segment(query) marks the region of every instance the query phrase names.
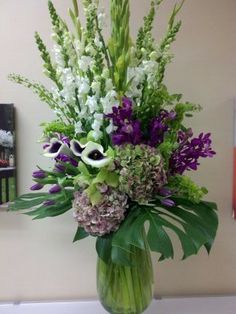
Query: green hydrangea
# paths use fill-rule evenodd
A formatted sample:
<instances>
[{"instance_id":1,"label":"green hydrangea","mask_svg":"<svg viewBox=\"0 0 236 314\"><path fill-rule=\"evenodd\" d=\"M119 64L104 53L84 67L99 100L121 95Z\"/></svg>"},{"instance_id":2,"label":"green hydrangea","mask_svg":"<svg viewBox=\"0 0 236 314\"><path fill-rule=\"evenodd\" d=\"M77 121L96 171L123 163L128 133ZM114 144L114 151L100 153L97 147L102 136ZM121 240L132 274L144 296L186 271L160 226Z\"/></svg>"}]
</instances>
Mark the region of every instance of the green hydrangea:
<instances>
[{"instance_id":1,"label":"green hydrangea","mask_svg":"<svg viewBox=\"0 0 236 314\"><path fill-rule=\"evenodd\" d=\"M208 193L207 189L204 187L200 187L193 182L189 177L185 176L175 175L177 176L171 177L170 176L169 181L168 186L174 190L176 191L177 195L185 198L193 202L198 203L199 203L204 196Z\"/></svg>"}]
</instances>

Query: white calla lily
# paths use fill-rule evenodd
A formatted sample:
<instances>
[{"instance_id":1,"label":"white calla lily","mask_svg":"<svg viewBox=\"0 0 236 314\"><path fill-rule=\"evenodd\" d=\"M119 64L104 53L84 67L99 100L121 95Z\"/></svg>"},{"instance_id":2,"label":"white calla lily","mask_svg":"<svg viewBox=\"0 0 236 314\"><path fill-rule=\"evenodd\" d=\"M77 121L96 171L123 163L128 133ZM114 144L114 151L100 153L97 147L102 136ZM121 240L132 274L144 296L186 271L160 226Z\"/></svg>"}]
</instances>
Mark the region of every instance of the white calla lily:
<instances>
[{"instance_id":1,"label":"white calla lily","mask_svg":"<svg viewBox=\"0 0 236 314\"><path fill-rule=\"evenodd\" d=\"M104 147L99 144L98 144L91 141L87 143L86 147L83 151L81 155L81 158L84 163L93 167L97 168L101 168L107 165L111 162L111 158L107 156L104 152Z\"/></svg>"},{"instance_id":2,"label":"white calla lily","mask_svg":"<svg viewBox=\"0 0 236 314\"><path fill-rule=\"evenodd\" d=\"M72 152L68 146L64 143L56 138L52 138L50 141L49 147L48 145L44 150L44 154L42 154L46 157L53 158L57 158L59 154L64 154L68 156L72 156Z\"/></svg>"},{"instance_id":3,"label":"white calla lily","mask_svg":"<svg viewBox=\"0 0 236 314\"><path fill-rule=\"evenodd\" d=\"M73 139L73 140L70 141L70 146L71 150L75 156L81 157L81 155L86 146L86 145L81 144L78 140Z\"/></svg>"}]
</instances>

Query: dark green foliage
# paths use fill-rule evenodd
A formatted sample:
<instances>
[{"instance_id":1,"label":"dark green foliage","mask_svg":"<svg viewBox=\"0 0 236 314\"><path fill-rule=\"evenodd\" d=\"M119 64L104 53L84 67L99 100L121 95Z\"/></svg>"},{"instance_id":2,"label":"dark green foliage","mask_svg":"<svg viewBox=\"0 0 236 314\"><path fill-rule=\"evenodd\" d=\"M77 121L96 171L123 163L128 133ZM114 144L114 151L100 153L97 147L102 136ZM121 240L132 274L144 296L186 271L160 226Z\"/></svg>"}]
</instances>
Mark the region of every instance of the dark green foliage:
<instances>
[{"instance_id":1,"label":"dark green foliage","mask_svg":"<svg viewBox=\"0 0 236 314\"><path fill-rule=\"evenodd\" d=\"M82 228L78 226L77 231L74 238L73 242L75 242L83 239L89 236L89 234Z\"/></svg>"},{"instance_id":2,"label":"dark green foliage","mask_svg":"<svg viewBox=\"0 0 236 314\"><path fill-rule=\"evenodd\" d=\"M209 253L215 238L218 225L218 221L216 213L216 204L202 201L197 204L183 198L173 198L176 204L174 207L166 207L160 204L158 200L150 206L144 205L134 205L119 230L115 233L102 238L98 238L97 243L97 251L100 257L106 262L111 258L115 263L127 265L129 260L128 255L132 253L134 246L144 250L144 242L142 232L145 225L147 229L147 239L151 250L160 254L160 260L162 260L175 257L171 238L169 231L174 232L178 237L182 247L183 253L183 259L198 253L201 247L205 247Z\"/></svg>"},{"instance_id":3,"label":"dark green foliage","mask_svg":"<svg viewBox=\"0 0 236 314\"><path fill-rule=\"evenodd\" d=\"M72 201L73 195L72 191L68 190L64 190L60 193L55 194L41 193L32 193L23 195L17 198L16 199L13 204L10 204L9 209L11 211L16 211L29 210L24 214L35 217L33 219L41 219L49 217L54 217L62 214L71 209L72 205ZM51 201L55 201L55 205L47 206L46 207L43 203L50 200Z\"/></svg>"}]
</instances>

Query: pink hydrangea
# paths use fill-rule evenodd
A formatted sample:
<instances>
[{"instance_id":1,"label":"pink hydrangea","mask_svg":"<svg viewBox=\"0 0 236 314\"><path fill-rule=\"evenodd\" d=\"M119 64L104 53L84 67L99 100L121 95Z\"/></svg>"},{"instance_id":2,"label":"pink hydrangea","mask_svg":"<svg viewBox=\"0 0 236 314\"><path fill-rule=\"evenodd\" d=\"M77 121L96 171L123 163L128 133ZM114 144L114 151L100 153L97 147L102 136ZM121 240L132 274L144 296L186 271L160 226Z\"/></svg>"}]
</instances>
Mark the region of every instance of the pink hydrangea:
<instances>
[{"instance_id":1,"label":"pink hydrangea","mask_svg":"<svg viewBox=\"0 0 236 314\"><path fill-rule=\"evenodd\" d=\"M101 189L102 196L102 200L97 205L93 206L90 201L89 197L85 191L79 191L75 192L73 205L74 211L74 216L79 225L88 233L94 236L102 236L118 230L121 223L125 217L125 210L126 212L128 198L125 194L117 190L109 188Z\"/></svg>"}]
</instances>

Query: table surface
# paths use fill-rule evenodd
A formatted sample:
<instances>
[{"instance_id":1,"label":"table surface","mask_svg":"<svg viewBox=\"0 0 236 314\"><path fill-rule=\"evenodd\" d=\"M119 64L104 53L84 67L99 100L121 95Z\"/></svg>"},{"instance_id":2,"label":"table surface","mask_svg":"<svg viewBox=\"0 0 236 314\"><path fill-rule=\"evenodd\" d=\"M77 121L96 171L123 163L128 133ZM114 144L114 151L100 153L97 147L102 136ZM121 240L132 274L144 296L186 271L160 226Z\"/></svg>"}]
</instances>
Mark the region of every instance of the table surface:
<instances>
[{"instance_id":1,"label":"table surface","mask_svg":"<svg viewBox=\"0 0 236 314\"><path fill-rule=\"evenodd\" d=\"M154 300L148 310L146 310L144 314L236 314L236 296L228 296L226 297L218 297L184 298L165 298L158 300ZM75 301L71 302L64 302L30 303L16 303L8 304L0 303L0 314L72 314L108 314L97 301Z\"/></svg>"}]
</instances>

